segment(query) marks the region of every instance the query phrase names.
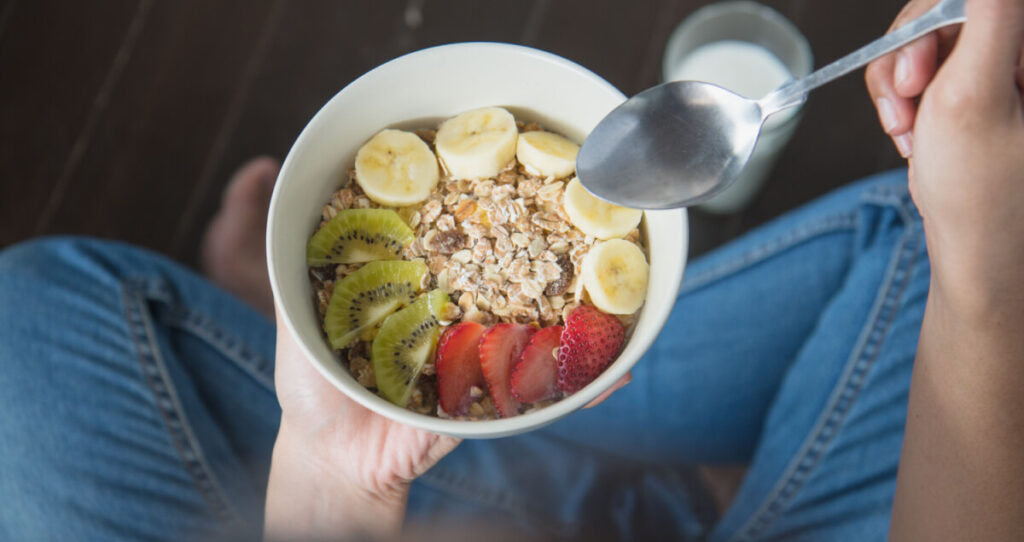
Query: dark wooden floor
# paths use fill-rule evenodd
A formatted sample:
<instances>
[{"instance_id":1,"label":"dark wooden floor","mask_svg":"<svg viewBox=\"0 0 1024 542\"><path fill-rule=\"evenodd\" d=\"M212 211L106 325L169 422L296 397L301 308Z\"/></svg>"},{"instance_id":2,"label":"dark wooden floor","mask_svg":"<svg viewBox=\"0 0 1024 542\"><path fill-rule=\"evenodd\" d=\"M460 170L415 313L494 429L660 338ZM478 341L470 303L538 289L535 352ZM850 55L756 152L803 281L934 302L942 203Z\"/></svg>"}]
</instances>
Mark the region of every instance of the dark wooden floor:
<instances>
[{"instance_id":1,"label":"dark wooden floor","mask_svg":"<svg viewBox=\"0 0 1024 542\"><path fill-rule=\"evenodd\" d=\"M363 72L395 56L434 44L475 40L515 42L549 50L587 66L630 95L658 82L662 49L672 28L691 11L709 2L698 0L508 0L503 2L471 0L346 1L336 0L0 0L0 247L34 236L71 233L115 238L150 247L194 266L200 235L233 168L257 153L283 157L304 124L330 96ZM880 131L860 77L853 75L812 95L803 122L765 191L748 211L730 219L694 215L694 250L701 251L852 179L902 163ZM820 66L883 32L903 2L898 0L778 0L766 2L793 20L808 36Z\"/></svg>"}]
</instances>

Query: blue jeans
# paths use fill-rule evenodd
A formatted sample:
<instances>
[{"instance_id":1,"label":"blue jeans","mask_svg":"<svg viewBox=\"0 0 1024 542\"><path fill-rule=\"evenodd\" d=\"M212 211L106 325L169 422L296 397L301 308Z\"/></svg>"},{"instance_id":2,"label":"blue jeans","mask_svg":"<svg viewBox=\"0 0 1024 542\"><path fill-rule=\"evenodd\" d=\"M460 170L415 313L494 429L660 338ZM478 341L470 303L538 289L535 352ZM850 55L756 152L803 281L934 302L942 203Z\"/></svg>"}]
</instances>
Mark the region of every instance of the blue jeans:
<instances>
[{"instance_id":1,"label":"blue jeans","mask_svg":"<svg viewBox=\"0 0 1024 542\"><path fill-rule=\"evenodd\" d=\"M634 370L632 383L603 404L533 433L499 440L465 442L413 485L408 514L410 523L480 522L547 538L759 540L883 540L886 536L903 430L909 380L928 287L929 270L921 221L907 194L905 172L894 172L852 184L765 226L689 265L675 309L658 341ZM280 413L273 389L273 325L237 300L187 270L159 256L116 243L68 238L28 242L0 252L0 540L174 540L258 536L270 454ZM700 463L750 465L734 502L717 518L693 469Z\"/></svg>"}]
</instances>

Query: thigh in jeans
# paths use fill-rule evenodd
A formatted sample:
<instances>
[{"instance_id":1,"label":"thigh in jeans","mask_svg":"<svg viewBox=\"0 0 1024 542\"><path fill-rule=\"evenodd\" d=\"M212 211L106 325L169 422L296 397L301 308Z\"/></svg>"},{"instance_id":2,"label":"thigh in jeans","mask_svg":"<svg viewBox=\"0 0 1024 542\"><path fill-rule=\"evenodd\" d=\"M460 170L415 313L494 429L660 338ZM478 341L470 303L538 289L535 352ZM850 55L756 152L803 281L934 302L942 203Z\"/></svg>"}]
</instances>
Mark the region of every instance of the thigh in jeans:
<instances>
[{"instance_id":1,"label":"thigh in jeans","mask_svg":"<svg viewBox=\"0 0 1024 542\"><path fill-rule=\"evenodd\" d=\"M118 244L78 239L55 239L14 246L0 253L0 452L5 467L0 472L0 540L179 540L230 534L258 535L260 528L264 485L279 414L272 387L273 327L268 321L200 278L163 258Z\"/></svg>"},{"instance_id":2,"label":"thigh in jeans","mask_svg":"<svg viewBox=\"0 0 1024 542\"><path fill-rule=\"evenodd\" d=\"M768 413L754 456L738 495L712 535L710 540L886 540L904 427L911 373L928 290L930 272L921 222L903 185L889 189L881 186L865 195L856 261L844 283L824 311L785 376Z\"/></svg>"}]
</instances>

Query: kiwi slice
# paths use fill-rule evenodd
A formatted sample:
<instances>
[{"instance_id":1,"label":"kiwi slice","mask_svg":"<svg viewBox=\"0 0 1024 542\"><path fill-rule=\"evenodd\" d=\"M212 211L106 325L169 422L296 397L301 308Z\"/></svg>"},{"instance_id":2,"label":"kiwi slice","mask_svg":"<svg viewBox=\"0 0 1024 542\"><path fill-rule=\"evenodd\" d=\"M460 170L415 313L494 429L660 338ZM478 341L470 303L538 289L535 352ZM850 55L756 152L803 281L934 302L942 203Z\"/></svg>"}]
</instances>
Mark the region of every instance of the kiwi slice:
<instances>
[{"instance_id":1,"label":"kiwi slice","mask_svg":"<svg viewBox=\"0 0 1024 542\"><path fill-rule=\"evenodd\" d=\"M372 345L371 354L378 389L383 397L403 408L407 405L417 379L425 363L433 357L440 330L439 319L440 310L448 301L448 297L441 289L435 289L386 319L382 325Z\"/></svg>"},{"instance_id":2,"label":"kiwi slice","mask_svg":"<svg viewBox=\"0 0 1024 542\"><path fill-rule=\"evenodd\" d=\"M414 233L395 211L386 209L349 209L341 211L314 234L307 245L307 262L310 267L332 263L358 263L379 260L390 260L399 259L403 248L415 239Z\"/></svg>"},{"instance_id":3,"label":"kiwi slice","mask_svg":"<svg viewBox=\"0 0 1024 542\"><path fill-rule=\"evenodd\" d=\"M336 282L327 308L324 324L331 346L336 349L344 348L363 331L374 326L402 305L412 301L420 289L421 279L428 270L424 263L404 261L376 261L367 264Z\"/></svg>"}]
</instances>

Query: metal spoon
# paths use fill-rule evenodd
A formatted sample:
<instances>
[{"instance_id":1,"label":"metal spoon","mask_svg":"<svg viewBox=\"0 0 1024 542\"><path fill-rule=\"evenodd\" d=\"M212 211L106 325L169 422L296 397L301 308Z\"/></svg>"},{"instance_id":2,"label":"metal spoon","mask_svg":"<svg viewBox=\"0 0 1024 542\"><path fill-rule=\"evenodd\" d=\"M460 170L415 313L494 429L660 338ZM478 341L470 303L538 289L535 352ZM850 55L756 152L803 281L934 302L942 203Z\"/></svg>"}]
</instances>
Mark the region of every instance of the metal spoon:
<instances>
[{"instance_id":1,"label":"metal spoon","mask_svg":"<svg viewBox=\"0 0 1024 542\"><path fill-rule=\"evenodd\" d=\"M586 139L577 157L577 174L582 184L597 197L628 207L647 209L668 209L692 205L709 199L727 188L747 163L764 122L770 115L802 103L809 91L850 72L936 29L966 20L964 0L942 0L939 4L913 21L801 79L791 81L759 100L751 100L712 84L692 81L668 82L644 91L625 102L604 118Z\"/></svg>"}]
</instances>

